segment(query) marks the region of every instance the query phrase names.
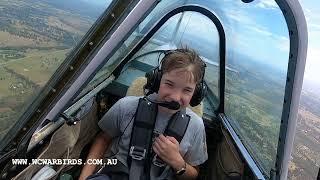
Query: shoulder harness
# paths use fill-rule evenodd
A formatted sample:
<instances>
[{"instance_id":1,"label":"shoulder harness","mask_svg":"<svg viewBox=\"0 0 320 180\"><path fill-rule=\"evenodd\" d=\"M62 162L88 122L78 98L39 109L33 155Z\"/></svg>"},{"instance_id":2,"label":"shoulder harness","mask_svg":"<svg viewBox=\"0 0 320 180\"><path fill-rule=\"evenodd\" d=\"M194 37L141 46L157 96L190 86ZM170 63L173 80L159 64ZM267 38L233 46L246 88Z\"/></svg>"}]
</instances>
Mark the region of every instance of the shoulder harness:
<instances>
[{"instance_id":1,"label":"shoulder harness","mask_svg":"<svg viewBox=\"0 0 320 180\"><path fill-rule=\"evenodd\" d=\"M128 163L130 180L146 180L150 179L150 169L152 164L160 168L166 165L152 150L153 139L153 135L158 109L158 105L147 100L147 98L140 98L133 125L133 129L131 135L130 146L127 159ZM181 110L176 113L171 117L165 130L164 135L173 137L180 143L185 133L187 128L190 121L190 116L186 114L186 110Z\"/></svg>"},{"instance_id":2,"label":"shoulder harness","mask_svg":"<svg viewBox=\"0 0 320 180\"><path fill-rule=\"evenodd\" d=\"M112 180L150 180L150 170L152 164L159 168L163 168L166 164L153 152L152 148L153 140L153 136L158 109L158 105L149 101L146 97L139 99L139 103L135 114L135 118L133 124L130 142L130 147L128 151L127 162L128 168L118 161L117 165L113 167L103 168L100 173L110 175ZM172 115L164 132L164 135L171 136L173 137L180 143L185 133L187 128L190 121L190 116L186 114L185 109Z\"/></svg>"}]
</instances>

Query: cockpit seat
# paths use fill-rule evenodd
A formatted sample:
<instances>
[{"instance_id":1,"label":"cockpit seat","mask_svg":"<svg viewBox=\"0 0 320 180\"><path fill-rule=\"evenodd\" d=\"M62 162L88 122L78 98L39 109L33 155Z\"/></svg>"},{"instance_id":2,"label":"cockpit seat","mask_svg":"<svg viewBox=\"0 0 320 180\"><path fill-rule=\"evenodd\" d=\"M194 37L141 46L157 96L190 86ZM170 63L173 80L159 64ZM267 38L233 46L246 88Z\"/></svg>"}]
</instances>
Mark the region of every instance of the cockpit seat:
<instances>
[{"instance_id":1,"label":"cockpit seat","mask_svg":"<svg viewBox=\"0 0 320 180\"><path fill-rule=\"evenodd\" d=\"M145 77L138 77L138 78L134 80L130 86L127 91L126 96L143 96L144 94L143 86L146 84L147 80ZM190 109L194 112L201 117L202 117L203 113L203 106L201 102L200 104L194 107L189 106Z\"/></svg>"},{"instance_id":2,"label":"cockpit seat","mask_svg":"<svg viewBox=\"0 0 320 180\"><path fill-rule=\"evenodd\" d=\"M45 147L36 158L43 160L50 160L53 162L54 159L70 159L79 160L81 152L85 145L89 144L99 129L97 125L98 120L96 116L97 109L97 105L93 99L90 99L86 104L82 106L80 111L77 113L77 117L81 120L75 125L71 126L64 124L58 129L54 132L49 142L45 145ZM59 165L55 165L53 169L48 168L44 171L44 165L31 164L16 176L12 179L31 179L38 173L42 168L43 174L47 174L53 170L57 173L54 174L50 173L52 179L56 179L61 173L66 171L74 167L75 162L68 162L70 163ZM46 164L50 162L44 163Z\"/></svg>"}]
</instances>

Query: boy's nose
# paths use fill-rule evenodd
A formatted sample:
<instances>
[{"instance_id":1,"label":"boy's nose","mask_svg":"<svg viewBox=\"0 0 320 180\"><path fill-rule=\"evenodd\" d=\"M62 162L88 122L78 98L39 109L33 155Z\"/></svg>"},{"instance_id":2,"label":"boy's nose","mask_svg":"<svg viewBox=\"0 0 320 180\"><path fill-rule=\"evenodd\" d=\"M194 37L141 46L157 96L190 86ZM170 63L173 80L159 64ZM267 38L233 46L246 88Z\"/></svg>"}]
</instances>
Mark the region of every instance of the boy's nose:
<instances>
[{"instance_id":1,"label":"boy's nose","mask_svg":"<svg viewBox=\"0 0 320 180\"><path fill-rule=\"evenodd\" d=\"M180 102L181 96L182 95L178 92L172 92L170 96L169 96L172 101Z\"/></svg>"}]
</instances>

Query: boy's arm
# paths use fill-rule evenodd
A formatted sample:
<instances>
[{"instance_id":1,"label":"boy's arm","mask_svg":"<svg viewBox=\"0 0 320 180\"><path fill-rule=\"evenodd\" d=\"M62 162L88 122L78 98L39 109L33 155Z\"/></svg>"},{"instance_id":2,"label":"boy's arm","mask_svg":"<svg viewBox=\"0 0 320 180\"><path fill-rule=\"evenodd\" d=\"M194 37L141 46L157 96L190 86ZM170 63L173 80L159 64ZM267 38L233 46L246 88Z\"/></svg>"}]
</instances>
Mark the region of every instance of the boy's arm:
<instances>
[{"instance_id":1,"label":"boy's arm","mask_svg":"<svg viewBox=\"0 0 320 180\"><path fill-rule=\"evenodd\" d=\"M173 137L167 136L165 137L164 135L160 134L155 140L153 147L154 152L165 162L174 169L175 173L176 172L184 167L186 171L182 175L178 176L175 176L179 179L196 179L198 175L200 169L196 166L192 166L185 161L181 155L179 149L179 142Z\"/></svg>"},{"instance_id":2,"label":"boy's arm","mask_svg":"<svg viewBox=\"0 0 320 180\"><path fill-rule=\"evenodd\" d=\"M174 171L176 172L181 169L181 168L185 166L185 170L186 170L184 174L180 175L177 175L176 178L180 180L192 180L197 178L199 173L199 167L197 166L191 166L191 165L187 163L182 159L182 161L179 166L178 164L176 167L173 167Z\"/></svg>"},{"instance_id":3,"label":"boy's arm","mask_svg":"<svg viewBox=\"0 0 320 180\"><path fill-rule=\"evenodd\" d=\"M90 149L87 159L102 159L104 156L104 154L108 147L111 143L112 138L110 136L103 132L102 132L98 134ZM86 163L82 170L80 175L79 180L84 180L90 175L94 173L96 169L96 165L90 164L92 165L90 165Z\"/></svg>"}]
</instances>

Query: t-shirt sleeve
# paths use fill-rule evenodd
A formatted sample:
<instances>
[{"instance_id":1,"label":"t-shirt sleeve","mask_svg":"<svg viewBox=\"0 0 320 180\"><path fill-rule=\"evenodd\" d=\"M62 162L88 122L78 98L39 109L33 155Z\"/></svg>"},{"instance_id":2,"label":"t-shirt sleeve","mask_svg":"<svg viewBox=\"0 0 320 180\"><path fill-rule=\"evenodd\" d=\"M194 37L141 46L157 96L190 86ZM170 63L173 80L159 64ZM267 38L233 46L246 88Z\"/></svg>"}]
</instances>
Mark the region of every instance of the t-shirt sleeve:
<instances>
[{"instance_id":1,"label":"t-shirt sleeve","mask_svg":"<svg viewBox=\"0 0 320 180\"><path fill-rule=\"evenodd\" d=\"M206 140L206 136L204 128L204 126L202 126L195 134L194 141L192 144L191 148L187 151L185 155L185 159L190 165L195 166L199 165L205 162L208 158Z\"/></svg>"},{"instance_id":2,"label":"t-shirt sleeve","mask_svg":"<svg viewBox=\"0 0 320 180\"><path fill-rule=\"evenodd\" d=\"M120 135L121 133L120 128L121 118L122 120L121 113L122 109L121 106L123 99L121 99L115 103L105 114L99 122L98 124L101 129L107 134L113 138Z\"/></svg>"}]
</instances>

